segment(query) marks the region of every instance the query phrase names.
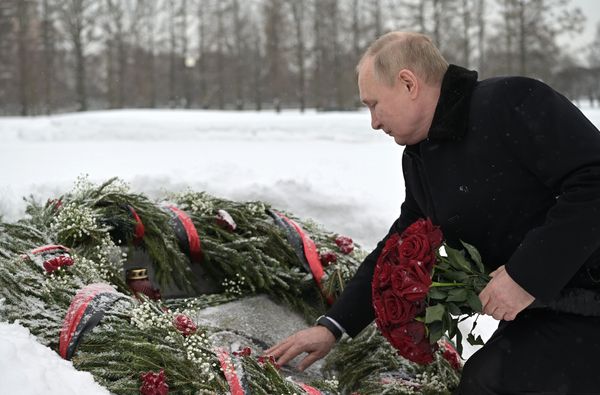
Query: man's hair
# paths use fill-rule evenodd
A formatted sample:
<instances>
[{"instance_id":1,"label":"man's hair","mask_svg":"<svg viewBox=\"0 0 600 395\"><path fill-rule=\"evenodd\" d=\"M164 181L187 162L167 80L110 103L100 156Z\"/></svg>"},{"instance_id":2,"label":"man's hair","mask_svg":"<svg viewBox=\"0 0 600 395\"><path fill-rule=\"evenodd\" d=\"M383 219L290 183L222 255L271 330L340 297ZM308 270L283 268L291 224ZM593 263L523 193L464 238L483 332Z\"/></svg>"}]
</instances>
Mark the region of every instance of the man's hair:
<instances>
[{"instance_id":1,"label":"man's hair","mask_svg":"<svg viewBox=\"0 0 600 395\"><path fill-rule=\"evenodd\" d=\"M404 32L391 32L381 36L371 44L363 55L357 66L357 72L366 59L373 59L375 77L390 86L394 85L397 73L404 68L410 69L427 83L433 84L441 82L448 67L448 63L429 37L420 33Z\"/></svg>"}]
</instances>

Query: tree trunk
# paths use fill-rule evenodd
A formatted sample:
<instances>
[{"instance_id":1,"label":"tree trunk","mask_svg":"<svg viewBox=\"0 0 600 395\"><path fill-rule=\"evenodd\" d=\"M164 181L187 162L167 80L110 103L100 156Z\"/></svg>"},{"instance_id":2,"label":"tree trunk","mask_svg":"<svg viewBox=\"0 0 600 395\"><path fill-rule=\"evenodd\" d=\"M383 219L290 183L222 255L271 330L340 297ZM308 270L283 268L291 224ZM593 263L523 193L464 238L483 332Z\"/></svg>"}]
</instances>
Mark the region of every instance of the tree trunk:
<instances>
[{"instance_id":1,"label":"tree trunk","mask_svg":"<svg viewBox=\"0 0 600 395\"><path fill-rule=\"evenodd\" d=\"M218 90L217 94L218 98L218 108L222 111L225 107L225 99L224 95L225 87L225 73L224 68L225 64L224 55L224 36L225 34L223 17L224 19L224 9L221 3L218 6L217 25L218 35L217 42L217 64L218 86Z\"/></svg>"},{"instance_id":2,"label":"tree trunk","mask_svg":"<svg viewBox=\"0 0 600 395\"><path fill-rule=\"evenodd\" d=\"M242 110L244 106L243 85L243 51L244 41L242 31L243 29L240 12L240 5L239 0L233 0L232 7L235 43L234 42L235 52L235 73L234 82L235 86L236 106L236 110Z\"/></svg>"},{"instance_id":3,"label":"tree trunk","mask_svg":"<svg viewBox=\"0 0 600 395\"><path fill-rule=\"evenodd\" d=\"M169 84L168 88L169 96L169 106L173 109L176 105L177 98L176 95L176 36L175 27L176 21L174 0L169 0L169 41L170 45L169 50Z\"/></svg>"},{"instance_id":4,"label":"tree trunk","mask_svg":"<svg viewBox=\"0 0 600 395\"><path fill-rule=\"evenodd\" d=\"M486 56L485 49L485 26L486 22L485 17L485 0L478 0L477 11L478 35L478 62L479 64L478 69L481 74L485 76L485 60Z\"/></svg>"},{"instance_id":5,"label":"tree trunk","mask_svg":"<svg viewBox=\"0 0 600 395\"><path fill-rule=\"evenodd\" d=\"M200 98L202 108L208 108L207 93L207 82L206 47L206 10L203 4L201 2L198 8L198 32L199 36L198 39L199 43L198 52L198 68L199 76Z\"/></svg>"},{"instance_id":6,"label":"tree trunk","mask_svg":"<svg viewBox=\"0 0 600 395\"><path fill-rule=\"evenodd\" d=\"M464 67L469 67L471 54L470 47L471 47L470 38L471 19L470 8L469 0L462 0L463 32L463 63Z\"/></svg>"},{"instance_id":7,"label":"tree trunk","mask_svg":"<svg viewBox=\"0 0 600 395\"><path fill-rule=\"evenodd\" d=\"M518 3L519 8L518 9L519 33L518 32L519 46L520 75L525 76L527 72L527 60L526 33L525 20L526 16L525 14L526 10L526 6L523 0L519 0Z\"/></svg>"},{"instance_id":8,"label":"tree trunk","mask_svg":"<svg viewBox=\"0 0 600 395\"><path fill-rule=\"evenodd\" d=\"M53 86L54 74L55 40L53 20L53 14L48 0L43 0L43 22L42 27L43 49L43 59L44 101L44 112L48 115L52 113L53 109Z\"/></svg>"},{"instance_id":9,"label":"tree trunk","mask_svg":"<svg viewBox=\"0 0 600 395\"><path fill-rule=\"evenodd\" d=\"M21 109L21 115L24 116L29 115L30 111L30 105L29 88L31 75L30 70L30 62L28 62L28 53L29 39L28 35L29 27L29 3L24 0L19 0L17 4L18 37L17 41L18 47L18 58L19 82L18 84L19 98Z\"/></svg>"},{"instance_id":10,"label":"tree trunk","mask_svg":"<svg viewBox=\"0 0 600 395\"><path fill-rule=\"evenodd\" d=\"M303 2L299 2L295 0L291 0L290 4L294 21L296 37L296 61L299 69L297 93L301 113L305 111L306 101L305 73L305 48L303 24L305 13L305 6Z\"/></svg>"}]
</instances>

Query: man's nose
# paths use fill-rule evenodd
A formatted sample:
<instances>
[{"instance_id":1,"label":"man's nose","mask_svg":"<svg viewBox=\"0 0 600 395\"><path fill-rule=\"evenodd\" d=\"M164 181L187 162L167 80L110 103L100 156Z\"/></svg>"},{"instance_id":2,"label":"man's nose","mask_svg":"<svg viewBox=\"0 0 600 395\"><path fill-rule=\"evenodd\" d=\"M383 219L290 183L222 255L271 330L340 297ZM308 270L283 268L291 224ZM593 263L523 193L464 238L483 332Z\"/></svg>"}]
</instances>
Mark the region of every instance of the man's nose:
<instances>
[{"instance_id":1,"label":"man's nose","mask_svg":"<svg viewBox=\"0 0 600 395\"><path fill-rule=\"evenodd\" d=\"M382 128L381 122L380 122L375 113L371 110L371 125L373 129L378 130Z\"/></svg>"}]
</instances>

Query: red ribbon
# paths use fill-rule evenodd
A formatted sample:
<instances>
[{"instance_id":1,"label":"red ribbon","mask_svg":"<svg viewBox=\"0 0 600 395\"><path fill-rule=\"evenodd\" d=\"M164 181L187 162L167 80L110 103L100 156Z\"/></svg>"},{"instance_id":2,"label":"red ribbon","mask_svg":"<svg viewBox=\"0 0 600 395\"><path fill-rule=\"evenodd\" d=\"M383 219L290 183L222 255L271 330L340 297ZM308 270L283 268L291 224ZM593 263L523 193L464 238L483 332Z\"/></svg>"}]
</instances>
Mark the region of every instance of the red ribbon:
<instances>
[{"instance_id":1,"label":"red ribbon","mask_svg":"<svg viewBox=\"0 0 600 395\"><path fill-rule=\"evenodd\" d=\"M67 359L68 348L79 323L89 304L98 294L105 293L116 293L115 289L108 285L101 283L91 284L79 290L73 299L65 316L60 333L59 344L59 353L63 359Z\"/></svg>"},{"instance_id":2,"label":"red ribbon","mask_svg":"<svg viewBox=\"0 0 600 395\"><path fill-rule=\"evenodd\" d=\"M135 226L133 243L137 245L141 243L143 238L145 234L145 228L141 219L132 205L128 205L128 207L136 222Z\"/></svg>"},{"instance_id":3,"label":"red ribbon","mask_svg":"<svg viewBox=\"0 0 600 395\"><path fill-rule=\"evenodd\" d=\"M307 394L312 395L322 395L321 391L311 386L304 383L297 383L301 388L305 390Z\"/></svg>"},{"instance_id":4,"label":"red ribbon","mask_svg":"<svg viewBox=\"0 0 600 395\"><path fill-rule=\"evenodd\" d=\"M188 240L190 252L190 257L192 261L197 263L202 261L202 251L200 239L198 235L197 231L192 221L186 213L177 207L172 205L168 205L167 208L173 211L181 222L186 232Z\"/></svg>"},{"instance_id":5,"label":"red ribbon","mask_svg":"<svg viewBox=\"0 0 600 395\"><path fill-rule=\"evenodd\" d=\"M308 236L298 224L281 213L277 213L281 218L294 228L302 240L305 258L308 261L311 272L316 283L330 305L334 302L333 298L329 295L327 295L323 287L322 280L324 273L323 266L320 260L316 245L312 239Z\"/></svg>"},{"instance_id":6,"label":"red ribbon","mask_svg":"<svg viewBox=\"0 0 600 395\"><path fill-rule=\"evenodd\" d=\"M221 368L223 372L228 383L231 395L244 395L246 394L243 388L234 366L228 353L228 352L223 349L218 349L217 352Z\"/></svg>"},{"instance_id":7,"label":"red ribbon","mask_svg":"<svg viewBox=\"0 0 600 395\"><path fill-rule=\"evenodd\" d=\"M30 251L31 254L35 255L46 252L54 250L58 250L66 252L69 252L69 249L67 247L60 245L45 245L47 246L42 246L37 248Z\"/></svg>"}]
</instances>

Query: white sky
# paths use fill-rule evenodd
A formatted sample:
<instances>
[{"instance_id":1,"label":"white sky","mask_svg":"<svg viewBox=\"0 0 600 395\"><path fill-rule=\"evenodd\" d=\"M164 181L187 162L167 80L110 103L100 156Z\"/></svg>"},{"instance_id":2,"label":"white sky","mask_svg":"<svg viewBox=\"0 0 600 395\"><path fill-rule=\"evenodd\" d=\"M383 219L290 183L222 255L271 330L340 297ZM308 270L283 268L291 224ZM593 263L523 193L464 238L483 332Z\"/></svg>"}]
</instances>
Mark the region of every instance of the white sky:
<instances>
[{"instance_id":1,"label":"white sky","mask_svg":"<svg viewBox=\"0 0 600 395\"><path fill-rule=\"evenodd\" d=\"M573 0L572 3L575 6L580 7L587 19L586 24L585 30L581 36L583 42L588 43L592 41L594 37L596 31L596 27L600 19L600 1L596 0Z\"/></svg>"},{"instance_id":2,"label":"white sky","mask_svg":"<svg viewBox=\"0 0 600 395\"><path fill-rule=\"evenodd\" d=\"M586 18L585 29L581 34L574 37L568 35L564 35L558 39L558 43L570 49L571 53L577 55L579 59L584 61L587 54L583 49L593 41L596 33L596 28L600 20L600 0L572 0L571 4L580 8Z\"/></svg>"}]
</instances>

